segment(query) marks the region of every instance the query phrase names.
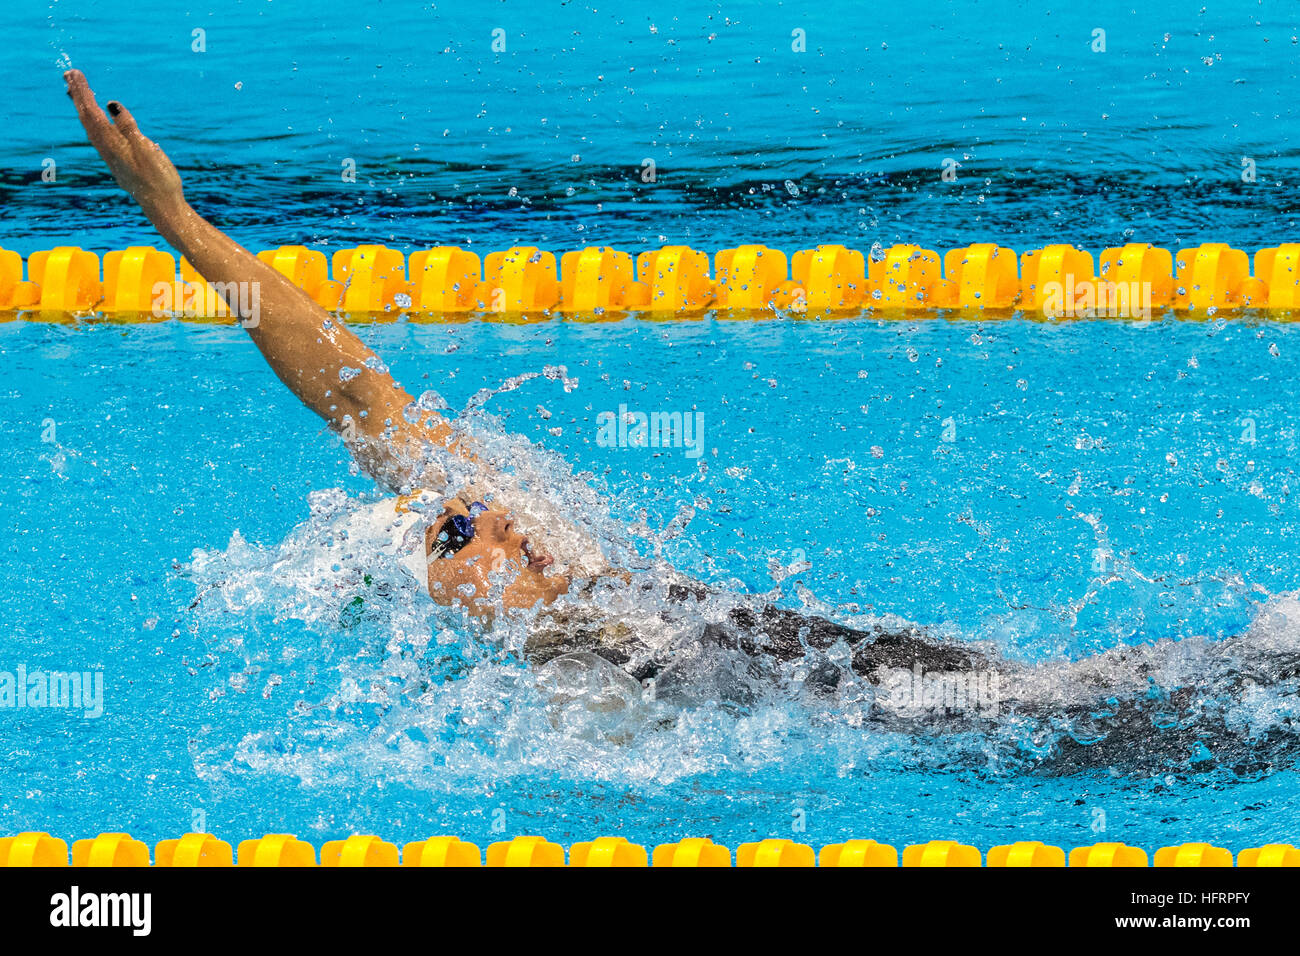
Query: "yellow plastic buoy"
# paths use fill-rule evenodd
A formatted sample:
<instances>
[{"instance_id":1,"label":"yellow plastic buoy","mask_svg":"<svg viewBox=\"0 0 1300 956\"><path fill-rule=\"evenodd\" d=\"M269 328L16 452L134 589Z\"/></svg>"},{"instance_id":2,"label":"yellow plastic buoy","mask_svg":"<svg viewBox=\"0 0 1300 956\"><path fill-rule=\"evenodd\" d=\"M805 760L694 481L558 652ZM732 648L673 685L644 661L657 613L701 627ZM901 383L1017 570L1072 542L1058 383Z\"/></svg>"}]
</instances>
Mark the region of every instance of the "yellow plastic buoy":
<instances>
[{"instance_id":1,"label":"yellow plastic buoy","mask_svg":"<svg viewBox=\"0 0 1300 956\"><path fill-rule=\"evenodd\" d=\"M487 867L564 867L564 849L558 844L552 843L539 836L520 836L511 840L490 844L487 850Z\"/></svg>"},{"instance_id":2,"label":"yellow plastic buoy","mask_svg":"<svg viewBox=\"0 0 1300 956\"><path fill-rule=\"evenodd\" d=\"M982 859L980 851L975 847L961 844L955 841L934 840L924 844L910 845L904 848L902 866L907 867L981 867Z\"/></svg>"},{"instance_id":3,"label":"yellow plastic buoy","mask_svg":"<svg viewBox=\"0 0 1300 956\"><path fill-rule=\"evenodd\" d=\"M103 301L101 307L106 313L126 313L163 319L174 310L173 299L177 281L177 263L172 255L147 246L132 246L125 250L106 252L103 261Z\"/></svg>"},{"instance_id":4,"label":"yellow plastic buoy","mask_svg":"<svg viewBox=\"0 0 1300 956\"><path fill-rule=\"evenodd\" d=\"M476 306L478 310L493 313L545 312L555 306L559 298L560 287L557 277L556 259L553 253L543 251L534 246L516 246L504 252L494 252L487 255L484 261L484 280L476 292Z\"/></svg>"},{"instance_id":5,"label":"yellow plastic buoy","mask_svg":"<svg viewBox=\"0 0 1300 956\"><path fill-rule=\"evenodd\" d=\"M475 306L475 292L482 278L481 264L478 254L454 246L442 246L412 253L409 265L412 290L412 312L443 312L458 313L472 311Z\"/></svg>"},{"instance_id":6,"label":"yellow plastic buoy","mask_svg":"<svg viewBox=\"0 0 1300 956\"><path fill-rule=\"evenodd\" d=\"M788 279L787 260L783 252L755 244L720 251L714 256L717 279L716 292L719 307L727 309L766 310Z\"/></svg>"},{"instance_id":7,"label":"yellow plastic buoy","mask_svg":"<svg viewBox=\"0 0 1300 956\"><path fill-rule=\"evenodd\" d=\"M75 841L72 850L72 862L74 867L146 867L150 865L148 846L124 833L102 833L94 838Z\"/></svg>"},{"instance_id":8,"label":"yellow plastic buoy","mask_svg":"<svg viewBox=\"0 0 1300 956\"><path fill-rule=\"evenodd\" d=\"M756 842L740 844L737 849L736 860L737 867L811 867L816 865L816 858L812 847L789 839L775 838Z\"/></svg>"},{"instance_id":9,"label":"yellow plastic buoy","mask_svg":"<svg viewBox=\"0 0 1300 956\"><path fill-rule=\"evenodd\" d=\"M709 838L685 838L676 843L659 845L653 850L652 867L730 867L732 863L730 850L726 847L716 844Z\"/></svg>"},{"instance_id":10,"label":"yellow plastic buoy","mask_svg":"<svg viewBox=\"0 0 1300 956\"><path fill-rule=\"evenodd\" d=\"M189 833L177 839L164 839L155 846L155 865L162 867L229 867L234 865L233 851L230 844L209 834L197 833Z\"/></svg>"},{"instance_id":11,"label":"yellow plastic buoy","mask_svg":"<svg viewBox=\"0 0 1300 956\"><path fill-rule=\"evenodd\" d=\"M1107 288L1112 302L1128 302L1127 314L1116 317L1138 317L1142 308L1166 308L1173 303L1173 257L1171 251L1145 243L1130 243L1122 247L1106 248L1101 254L1098 282Z\"/></svg>"},{"instance_id":12,"label":"yellow plastic buoy","mask_svg":"<svg viewBox=\"0 0 1300 956\"><path fill-rule=\"evenodd\" d=\"M828 845L822 848L819 858L819 865L823 867L898 867L899 857L896 847L880 843L872 839L853 839L844 843Z\"/></svg>"},{"instance_id":13,"label":"yellow plastic buoy","mask_svg":"<svg viewBox=\"0 0 1300 956\"><path fill-rule=\"evenodd\" d=\"M1092 295L1095 303L1095 281L1092 255L1067 244L1055 244L1040 250L1034 250L1024 253L1021 258L1021 306L1050 318L1075 315L1082 306L1080 300Z\"/></svg>"},{"instance_id":14,"label":"yellow plastic buoy","mask_svg":"<svg viewBox=\"0 0 1300 956\"><path fill-rule=\"evenodd\" d=\"M14 836L0 838L0 867L66 867L68 863L68 847L65 841L55 838L44 832L25 832Z\"/></svg>"},{"instance_id":15,"label":"yellow plastic buoy","mask_svg":"<svg viewBox=\"0 0 1300 956\"><path fill-rule=\"evenodd\" d=\"M867 293L866 263L862 253L837 244L830 244L796 252L791 259L791 272L793 280L803 289L803 301L807 311L845 311L860 307Z\"/></svg>"},{"instance_id":16,"label":"yellow plastic buoy","mask_svg":"<svg viewBox=\"0 0 1300 956\"><path fill-rule=\"evenodd\" d=\"M1254 258L1254 277L1263 282L1267 289L1267 308L1280 311L1300 310L1300 243L1289 243L1275 247L1258 250Z\"/></svg>"},{"instance_id":17,"label":"yellow plastic buoy","mask_svg":"<svg viewBox=\"0 0 1300 956\"><path fill-rule=\"evenodd\" d=\"M1224 243L1206 243L1196 248L1180 250L1176 258L1176 286L1175 305L1177 309L1208 315L1211 309L1220 312L1241 306L1250 276L1248 258L1243 251L1233 249Z\"/></svg>"},{"instance_id":18,"label":"yellow plastic buoy","mask_svg":"<svg viewBox=\"0 0 1300 956\"><path fill-rule=\"evenodd\" d=\"M265 262L311 296L315 297L328 278L326 258L322 252L310 249L300 245L285 245L273 250L264 250L257 253L258 259Z\"/></svg>"},{"instance_id":19,"label":"yellow plastic buoy","mask_svg":"<svg viewBox=\"0 0 1300 956\"><path fill-rule=\"evenodd\" d=\"M889 311L914 312L933 309L941 305L942 282L940 258L936 252L914 245L901 244L890 247L882 261L872 261L870 268L870 293L863 305Z\"/></svg>"},{"instance_id":20,"label":"yellow plastic buoy","mask_svg":"<svg viewBox=\"0 0 1300 956\"><path fill-rule=\"evenodd\" d=\"M573 844L570 849L570 867L644 867L648 865L648 854L644 847L631 843L625 837L602 837L589 842L581 842Z\"/></svg>"},{"instance_id":21,"label":"yellow plastic buoy","mask_svg":"<svg viewBox=\"0 0 1300 956\"><path fill-rule=\"evenodd\" d=\"M716 287L709 276L709 259L706 253L678 245L641 253L636 257L636 271L639 281L648 288L648 301L646 307L651 313L690 313L705 309L713 302Z\"/></svg>"},{"instance_id":22,"label":"yellow plastic buoy","mask_svg":"<svg viewBox=\"0 0 1300 956\"><path fill-rule=\"evenodd\" d=\"M23 283L23 261L17 252L0 248L0 311L15 309L17 288Z\"/></svg>"},{"instance_id":23,"label":"yellow plastic buoy","mask_svg":"<svg viewBox=\"0 0 1300 956\"><path fill-rule=\"evenodd\" d=\"M380 245L365 245L354 248L337 250L332 257L332 278L344 287L340 307L344 312L356 314L396 312L398 308L396 301L398 295L407 291L407 284L404 257L400 251Z\"/></svg>"},{"instance_id":24,"label":"yellow plastic buoy","mask_svg":"<svg viewBox=\"0 0 1300 956\"><path fill-rule=\"evenodd\" d=\"M321 848L321 866L330 867L397 867L399 863L398 850L395 844L387 842L376 836L370 835L353 835L344 840L327 841Z\"/></svg>"},{"instance_id":25,"label":"yellow plastic buoy","mask_svg":"<svg viewBox=\"0 0 1300 956\"><path fill-rule=\"evenodd\" d=\"M1243 849L1237 856L1237 867L1295 867L1300 866L1300 850L1290 844L1268 844L1262 847Z\"/></svg>"},{"instance_id":26,"label":"yellow plastic buoy","mask_svg":"<svg viewBox=\"0 0 1300 956\"><path fill-rule=\"evenodd\" d=\"M1062 848L1045 844L1039 841L1025 841L1007 845L995 846L988 851L987 862L988 867L1066 867L1066 854Z\"/></svg>"},{"instance_id":27,"label":"yellow plastic buoy","mask_svg":"<svg viewBox=\"0 0 1300 956\"><path fill-rule=\"evenodd\" d=\"M582 250L564 253L560 260L561 282L560 310L566 312L618 311L648 300L648 296L634 280L632 260L630 254L608 247L589 247Z\"/></svg>"},{"instance_id":28,"label":"yellow plastic buoy","mask_svg":"<svg viewBox=\"0 0 1300 956\"><path fill-rule=\"evenodd\" d=\"M42 312L64 312L85 311L98 304L102 297L99 259L96 254L73 246L62 246L52 250L35 252L27 259L28 279L38 287L40 292L39 307Z\"/></svg>"},{"instance_id":29,"label":"yellow plastic buoy","mask_svg":"<svg viewBox=\"0 0 1300 956\"><path fill-rule=\"evenodd\" d=\"M289 834L268 834L262 838L246 840L239 843L238 850L238 867L316 867L315 849L312 845Z\"/></svg>"},{"instance_id":30,"label":"yellow plastic buoy","mask_svg":"<svg viewBox=\"0 0 1300 956\"><path fill-rule=\"evenodd\" d=\"M1069 854L1069 867L1148 867L1148 856L1144 850L1116 842L1102 842L1091 846L1072 849Z\"/></svg>"},{"instance_id":31,"label":"yellow plastic buoy","mask_svg":"<svg viewBox=\"0 0 1300 956\"><path fill-rule=\"evenodd\" d=\"M479 867L483 864L480 849L475 843L463 841L454 836L441 836L408 843L404 847L402 853L402 865L409 867Z\"/></svg>"},{"instance_id":32,"label":"yellow plastic buoy","mask_svg":"<svg viewBox=\"0 0 1300 956\"><path fill-rule=\"evenodd\" d=\"M1016 254L1013 250L990 243L976 243L965 248L950 250L944 255L944 272L948 285L944 297L944 306L972 310L1006 310L1014 307L1020 294L1020 282L1018 274Z\"/></svg>"},{"instance_id":33,"label":"yellow plastic buoy","mask_svg":"<svg viewBox=\"0 0 1300 956\"><path fill-rule=\"evenodd\" d=\"M1215 847L1207 843L1187 843L1179 846L1165 847L1156 850L1154 862L1155 867L1233 867L1233 857L1231 851L1224 848Z\"/></svg>"}]
</instances>

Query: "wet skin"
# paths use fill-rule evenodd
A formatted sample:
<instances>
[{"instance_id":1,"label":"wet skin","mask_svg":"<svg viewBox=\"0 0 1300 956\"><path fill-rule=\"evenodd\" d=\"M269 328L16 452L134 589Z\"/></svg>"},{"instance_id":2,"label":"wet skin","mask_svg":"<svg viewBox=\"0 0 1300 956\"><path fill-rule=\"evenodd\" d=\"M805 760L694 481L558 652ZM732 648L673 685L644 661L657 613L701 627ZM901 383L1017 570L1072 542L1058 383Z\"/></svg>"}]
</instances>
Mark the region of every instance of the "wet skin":
<instances>
[{"instance_id":1,"label":"wet skin","mask_svg":"<svg viewBox=\"0 0 1300 956\"><path fill-rule=\"evenodd\" d=\"M445 477L431 464L428 449L438 447L485 468L440 415L426 411L413 423L405 415L415 399L395 382L385 366L336 316L329 313L305 292L204 219L185 201L181 177L164 151L141 133L131 113L117 101L108 102L107 114L99 108L83 74L73 69L63 75L86 133L121 188L133 197L158 232L219 290L277 376L342 438L357 461L376 481L395 490L445 487ZM431 596L442 604L463 604L471 613L487 617L493 608L491 574L502 588L501 603L507 610L546 605L568 590L569 579L551 570L552 558L532 548L526 538L513 529L509 513L493 509L477 517L475 538L455 555L429 562L428 584ZM426 534L425 555L450 514L467 512L465 501L452 497ZM241 315L240 285L258 283L260 306L256 315Z\"/></svg>"},{"instance_id":2,"label":"wet skin","mask_svg":"<svg viewBox=\"0 0 1300 956\"><path fill-rule=\"evenodd\" d=\"M445 526L453 515L468 515L468 509L461 499L452 499L426 531L425 548L428 570L428 591L435 601L448 605L460 603L477 616L490 616L494 608L492 577L501 576L505 582L500 594L500 603L506 610L521 610L549 604L569 589L569 581L565 576L545 573L555 559L534 550L528 538L516 531L509 512L491 508L474 517L475 534L470 541L449 557L429 557Z\"/></svg>"},{"instance_id":3,"label":"wet skin","mask_svg":"<svg viewBox=\"0 0 1300 956\"><path fill-rule=\"evenodd\" d=\"M414 401L356 336L301 289L207 222L185 202L180 174L160 148L142 134L130 112L113 100L101 111L82 73L73 69L64 75L84 130L121 187L133 197L159 233L220 291L278 377L341 436L361 466L380 483L395 489L445 487L444 476L422 463L433 445L482 466L442 417L429 412L413 423L403 413ZM1300 651L1236 637L1207 647L1204 687L1176 686L1154 697L1147 686L1125 687L1117 700L1103 678L1120 662L1136 656L1154 686L1171 645L1120 648L1070 666L1086 672L1066 678L1069 685L1093 688L1095 703L1063 706L1054 697L1004 701L1004 706L1045 725L1066 718L1083 726L1092 743L1065 736L1048 761L1059 772L1114 766L1228 766L1240 773L1261 772L1300 760L1300 747L1290 725L1259 733L1225 723L1223 703L1275 683L1287 689L1300 672ZM852 670L874 682L884 670L921 666L930 671L967 671L993 667L1015 673L1016 666L909 630L893 633L860 631L783 609L734 610L726 623L706 626L702 643L744 652L751 660L787 661L841 642L852 648ZM570 588L569 578L554 573L551 557L538 551L513 526L509 512L493 508L476 516L474 537L454 555L429 559L427 585L433 600L488 617L496 608L527 609L550 604ZM639 678L657 675L663 666L654 660L633 661L624 647L613 649L592 638L590 648ZM424 549L427 557L452 514L469 514L465 499L450 498L426 531ZM260 284L260 316L241 316L238 285L251 282ZM820 666L809 680L832 691L841 677L834 667ZM980 717L931 720L931 730L979 725ZM575 636L535 657L535 664L575 649ZM1214 758L1187 758L1203 744L1213 744Z\"/></svg>"}]
</instances>

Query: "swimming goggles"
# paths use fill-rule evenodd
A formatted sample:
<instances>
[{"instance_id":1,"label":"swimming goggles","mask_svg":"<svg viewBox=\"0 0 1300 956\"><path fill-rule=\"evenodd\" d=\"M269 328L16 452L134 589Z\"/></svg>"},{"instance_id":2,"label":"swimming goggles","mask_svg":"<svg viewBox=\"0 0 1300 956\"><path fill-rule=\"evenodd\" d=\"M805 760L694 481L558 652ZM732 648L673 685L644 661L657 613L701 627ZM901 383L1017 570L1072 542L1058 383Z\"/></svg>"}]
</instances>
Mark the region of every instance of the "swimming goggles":
<instances>
[{"instance_id":1,"label":"swimming goggles","mask_svg":"<svg viewBox=\"0 0 1300 956\"><path fill-rule=\"evenodd\" d=\"M454 555L472 540L476 534L475 523L477 516L488 510L484 503L477 501L469 505L467 515L453 514L444 523L435 541L431 546L428 559L448 558Z\"/></svg>"}]
</instances>

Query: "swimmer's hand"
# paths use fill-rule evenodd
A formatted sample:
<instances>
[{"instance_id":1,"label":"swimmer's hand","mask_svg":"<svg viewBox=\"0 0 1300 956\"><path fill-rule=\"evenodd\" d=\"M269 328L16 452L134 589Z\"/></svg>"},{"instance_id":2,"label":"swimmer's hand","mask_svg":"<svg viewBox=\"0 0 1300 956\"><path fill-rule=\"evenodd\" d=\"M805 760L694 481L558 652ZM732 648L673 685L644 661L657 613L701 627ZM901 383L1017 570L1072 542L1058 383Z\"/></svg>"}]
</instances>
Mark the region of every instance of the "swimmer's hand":
<instances>
[{"instance_id":1,"label":"swimmer's hand","mask_svg":"<svg viewBox=\"0 0 1300 956\"><path fill-rule=\"evenodd\" d=\"M81 122L89 139L110 169L118 185L132 196L151 218L156 214L165 214L181 206L184 201L181 179L174 166L162 150L140 132L132 115L118 101L110 101L107 108L112 120L97 105L94 95L81 71L73 69L64 73L68 93L75 105Z\"/></svg>"},{"instance_id":2,"label":"swimmer's hand","mask_svg":"<svg viewBox=\"0 0 1300 956\"><path fill-rule=\"evenodd\" d=\"M440 447L476 464L442 416L428 413L418 425L405 417L415 399L395 381L383 363L347 326L281 273L237 243L187 204L176 169L159 147L141 134L129 112L117 102L108 103L112 121L98 106L82 72L71 69L63 75L87 135L109 167L119 185L134 198L157 231L206 280L216 288L278 377L308 406L340 433L359 463L379 481L395 489L444 487L448 477L429 452ZM282 423L268 420L267 425L280 430Z\"/></svg>"}]
</instances>

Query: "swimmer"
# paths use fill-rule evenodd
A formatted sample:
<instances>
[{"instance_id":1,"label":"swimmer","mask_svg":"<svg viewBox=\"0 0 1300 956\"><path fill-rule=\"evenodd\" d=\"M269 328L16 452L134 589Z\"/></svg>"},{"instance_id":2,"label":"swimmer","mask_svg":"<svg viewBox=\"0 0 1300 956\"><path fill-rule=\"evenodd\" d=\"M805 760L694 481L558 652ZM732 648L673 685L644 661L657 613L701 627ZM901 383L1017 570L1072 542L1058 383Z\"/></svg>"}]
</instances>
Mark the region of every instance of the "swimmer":
<instances>
[{"instance_id":1,"label":"swimmer","mask_svg":"<svg viewBox=\"0 0 1300 956\"><path fill-rule=\"evenodd\" d=\"M122 189L132 196L155 228L224 298L276 375L343 439L360 466L389 490L440 489L447 478L428 466L412 475L410 464L428 462L427 446L441 448L474 464L473 451L457 440L448 422L435 412L422 412L414 423L405 414L414 401L359 338L297 286L205 220L186 202L179 173L164 152L141 132L128 109L112 100L104 114L80 70L65 72L68 90L88 137ZM570 577L553 567L553 558L534 547L507 510L482 504L470 491L447 499L425 537L427 585L435 601L463 603L473 614L489 615L490 574L507 571L499 601L506 609L525 609L549 604L570 588ZM259 284L258 315L241 315L240 287Z\"/></svg>"},{"instance_id":2,"label":"swimmer","mask_svg":"<svg viewBox=\"0 0 1300 956\"><path fill-rule=\"evenodd\" d=\"M186 202L179 173L160 147L141 132L133 116L119 101L109 101L105 115L80 70L63 74L85 132L123 190L133 197L154 227L226 300L276 375L344 440L357 463L380 484L395 492L445 493L447 476L429 462L428 448L440 449L475 469L491 469L439 414L422 410L414 423L406 415L414 400L352 331L293 283L205 220ZM472 614L489 618L499 606L508 611L542 610L576 586L571 561L559 568L555 559L518 530L513 513L478 499L472 490L444 499L422 537L422 582L436 602L461 605ZM705 637L705 642L732 642L750 653L786 659L799 654L809 631L835 634L859 646L860 666L873 668L885 661L951 666L971 663L972 653L923 639L917 634L874 635L773 608L732 608ZM588 649L624 666L639 679L658 673L665 647L641 639L624 625L576 613L542 618L527 652L538 664L575 649ZM259 315L241 315L240 285L260 283ZM673 601L704 597L708 590L683 578L672 587ZM507 578L499 593L494 592L491 577ZM625 584L629 574L605 570ZM582 587L590 590L600 582L584 579Z\"/></svg>"},{"instance_id":3,"label":"swimmer","mask_svg":"<svg viewBox=\"0 0 1300 956\"><path fill-rule=\"evenodd\" d=\"M1281 689L1300 672L1300 655L1289 640L1232 638L1217 643L1178 641L1116 649L1087 659L1028 666L958 642L938 640L912 626L855 628L766 604L761 599L716 593L697 582L661 570L649 581L609 568L581 573L575 555L554 555L521 530L517 515L471 483L451 481L447 466L458 463L491 487L492 466L438 413L420 409L408 417L414 401L359 338L302 290L200 216L185 200L179 173L161 149L142 134L130 112L115 100L100 110L83 74L70 69L64 79L89 140L156 229L224 297L276 375L341 437L358 464L382 486L401 495L442 496L411 548L416 577L434 600L488 620L499 610L532 615L525 655L534 665L586 655L616 666L638 681L653 680L666 693L689 682L678 676L703 654L738 655L750 669L771 673L791 662L804 667L803 683L831 694L842 681L860 678L879 691L903 669L919 674L1001 674L999 713L1067 732L1055 754L1066 770L1112 765L1144 754L1163 767L1196 748L1229 742L1269 765L1296 751L1293 734L1275 729L1266 755L1255 744L1251 728L1228 727L1220 710L1206 706L1206 694L1237 698L1266 686L1268 674ZM668 599L649 616L613 611L618 590L663 589ZM922 725L938 729L980 726L985 713L953 713L946 706L939 720L930 713ZM419 532L420 514L403 508L401 496L387 510L395 525ZM240 285L260 284L259 314L242 315ZM744 700L745 689L723 679L709 689L717 701ZM884 708L887 727L907 719ZM827 655L846 648L848 662ZM1246 667L1254 676L1247 682L1236 667Z\"/></svg>"}]
</instances>

